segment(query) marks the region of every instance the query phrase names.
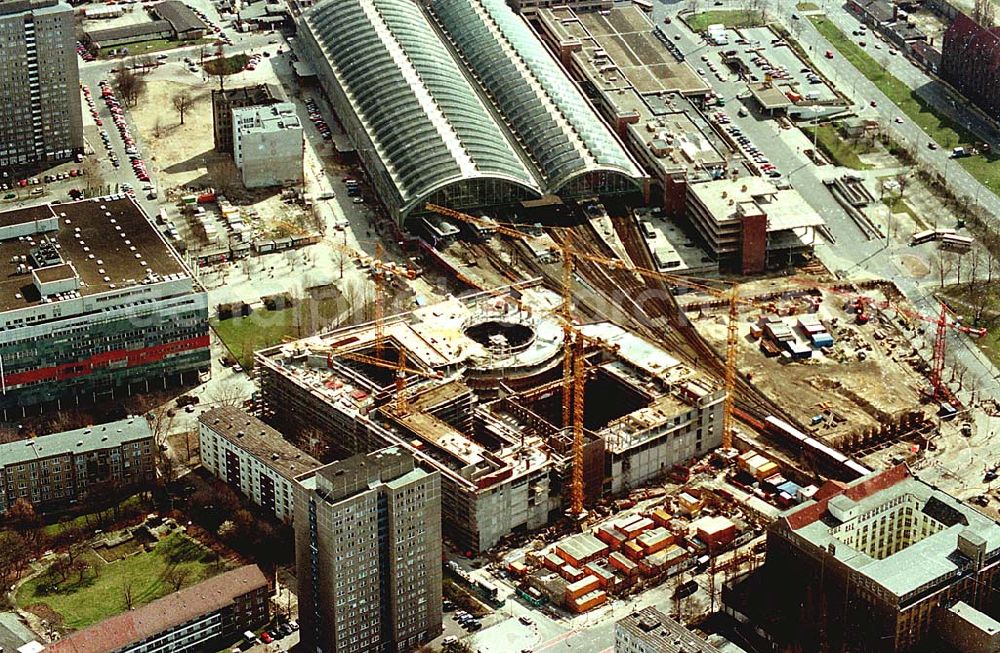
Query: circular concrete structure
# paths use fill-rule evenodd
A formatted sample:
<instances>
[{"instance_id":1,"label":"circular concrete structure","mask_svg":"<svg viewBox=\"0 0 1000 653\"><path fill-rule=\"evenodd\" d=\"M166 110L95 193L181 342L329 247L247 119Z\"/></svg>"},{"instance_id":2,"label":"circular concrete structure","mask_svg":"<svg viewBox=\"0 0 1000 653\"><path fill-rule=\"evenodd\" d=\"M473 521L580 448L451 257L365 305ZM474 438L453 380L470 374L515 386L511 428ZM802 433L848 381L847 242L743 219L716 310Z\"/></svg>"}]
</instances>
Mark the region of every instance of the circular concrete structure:
<instances>
[{"instance_id":1,"label":"circular concrete structure","mask_svg":"<svg viewBox=\"0 0 1000 653\"><path fill-rule=\"evenodd\" d=\"M530 325L501 320L487 320L466 326L463 333L472 340L491 350L511 354L523 351L533 344L535 337L535 330Z\"/></svg>"}]
</instances>

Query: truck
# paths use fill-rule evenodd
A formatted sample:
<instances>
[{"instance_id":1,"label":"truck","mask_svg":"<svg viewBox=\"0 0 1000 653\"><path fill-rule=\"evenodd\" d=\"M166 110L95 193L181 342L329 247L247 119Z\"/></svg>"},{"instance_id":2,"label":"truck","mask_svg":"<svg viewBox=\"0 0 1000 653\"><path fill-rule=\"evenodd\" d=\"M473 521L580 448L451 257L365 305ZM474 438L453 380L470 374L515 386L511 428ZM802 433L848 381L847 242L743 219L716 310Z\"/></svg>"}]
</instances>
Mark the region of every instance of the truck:
<instances>
[{"instance_id":1,"label":"truck","mask_svg":"<svg viewBox=\"0 0 1000 653\"><path fill-rule=\"evenodd\" d=\"M964 147L959 146L953 149L951 154L951 158L961 158L967 156L967 152Z\"/></svg>"}]
</instances>

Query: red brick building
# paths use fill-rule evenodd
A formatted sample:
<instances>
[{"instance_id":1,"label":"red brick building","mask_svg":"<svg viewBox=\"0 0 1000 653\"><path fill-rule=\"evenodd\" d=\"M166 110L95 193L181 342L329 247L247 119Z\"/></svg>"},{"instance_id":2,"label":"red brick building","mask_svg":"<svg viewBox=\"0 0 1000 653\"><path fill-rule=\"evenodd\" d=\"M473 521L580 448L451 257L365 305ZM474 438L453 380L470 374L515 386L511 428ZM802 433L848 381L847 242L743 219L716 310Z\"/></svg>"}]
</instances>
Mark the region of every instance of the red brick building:
<instances>
[{"instance_id":1,"label":"red brick building","mask_svg":"<svg viewBox=\"0 0 1000 653\"><path fill-rule=\"evenodd\" d=\"M981 109L995 119L1000 118L1000 95L997 91L1000 86L1000 27L987 28L978 24L971 18L963 14L959 14L944 35L940 71L940 76Z\"/></svg>"}]
</instances>

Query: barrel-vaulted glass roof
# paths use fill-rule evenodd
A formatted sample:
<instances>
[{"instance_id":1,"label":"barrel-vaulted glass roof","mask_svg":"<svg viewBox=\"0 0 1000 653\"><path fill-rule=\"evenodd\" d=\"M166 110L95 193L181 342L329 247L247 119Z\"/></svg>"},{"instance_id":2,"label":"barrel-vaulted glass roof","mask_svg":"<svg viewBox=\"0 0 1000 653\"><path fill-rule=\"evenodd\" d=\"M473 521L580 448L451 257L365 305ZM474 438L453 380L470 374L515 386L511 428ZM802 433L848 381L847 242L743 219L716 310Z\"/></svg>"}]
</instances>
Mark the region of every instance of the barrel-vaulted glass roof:
<instances>
[{"instance_id":1,"label":"barrel-vaulted glass roof","mask_svg":"<svg viewBox=\"0 0 1000 653\"><path fill-rule=\"evenodd\" d=\"M642 173L619 142L522 19L511 10L503 0L429 0L432 11L462 57L497 106L512 130L517 134L542 173L547 191L555 192L578 174L603 170L614 171L635 179L642 177Z\"/></svg>"},{"instance_id":2,"label":"barrel-vaulted glass roof","mask_svg":"<svg viewBox=\"0 0 1000 653\"><path fill-rule=\"evenodd\" d=\"M320 3L306 12L303 19L322 51L398 190L400 210L405 213L434 191L461 179L488 177L503 179L541 194L540 184L463 72L420 8L413 0L337 0Z\"/></svg>"}]
</instances>

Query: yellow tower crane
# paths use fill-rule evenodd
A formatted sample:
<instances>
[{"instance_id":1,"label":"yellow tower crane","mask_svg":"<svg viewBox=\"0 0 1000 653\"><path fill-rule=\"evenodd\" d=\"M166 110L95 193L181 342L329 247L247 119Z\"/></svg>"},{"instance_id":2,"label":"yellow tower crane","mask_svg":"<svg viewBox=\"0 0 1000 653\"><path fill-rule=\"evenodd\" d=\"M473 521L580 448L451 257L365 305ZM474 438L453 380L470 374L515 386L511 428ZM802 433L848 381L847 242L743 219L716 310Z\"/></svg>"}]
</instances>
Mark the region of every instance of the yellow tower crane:
<instances>
[{"instance_id":1,"label":"yellow tower crane","mask_svg":"<svg viewBox=\"0 0 1000 653\"><path fill-rule=\"evenodd\" d=\"M646 278L657 279L668 283L682 285L728 301L727 334L724 369L724 379L725 397L724 401L722 445L724 449L732 449L734 429L734 390L737 370L739 309L740 305L762 306L758 301L740 296L738 285L724 280L704 279L674 275L633 265L620 259L612 259L580 251L573 246L568 237L561 246L562 260L562 306L569 306L571 302L573 259L584 260L613 269L627 270ZM564 359L563 415L565 423L569 421L572 383L571 367ZM480 219L439 205L427 204L426 209L455 219L473 224L480 224ZM518 230L490 222L499 233L518 240L531 241L537 238ZM710 283L725 284L729 288L717 288Z\"/></svg>"}]
</instances>

